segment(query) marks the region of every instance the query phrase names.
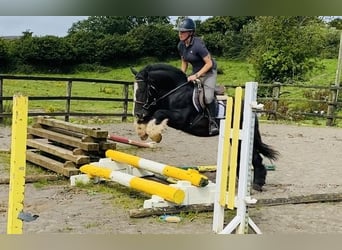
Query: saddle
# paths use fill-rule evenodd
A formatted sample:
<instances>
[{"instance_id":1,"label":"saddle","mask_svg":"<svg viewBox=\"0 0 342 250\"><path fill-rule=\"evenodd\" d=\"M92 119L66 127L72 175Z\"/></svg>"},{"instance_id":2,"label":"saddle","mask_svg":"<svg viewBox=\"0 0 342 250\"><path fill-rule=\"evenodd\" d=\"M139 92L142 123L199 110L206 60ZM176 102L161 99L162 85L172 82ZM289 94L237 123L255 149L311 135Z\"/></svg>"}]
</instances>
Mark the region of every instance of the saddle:
<instances>
[{"instance_id":1,"label":"saddle","mask_svg":"<svg viewBox=\"0 0 342 250\"><path fill-rule=\"evenodd\" d=\"M206 107L205 100L205 93L202 82L200 80L196 80L194 83L194 88L192 98L193 104L198 112L200 112L204 111ZM215 87L214 94L216 97L225 95L225 87L221 85L216 85Z\"/></svg>"}]
</instances>

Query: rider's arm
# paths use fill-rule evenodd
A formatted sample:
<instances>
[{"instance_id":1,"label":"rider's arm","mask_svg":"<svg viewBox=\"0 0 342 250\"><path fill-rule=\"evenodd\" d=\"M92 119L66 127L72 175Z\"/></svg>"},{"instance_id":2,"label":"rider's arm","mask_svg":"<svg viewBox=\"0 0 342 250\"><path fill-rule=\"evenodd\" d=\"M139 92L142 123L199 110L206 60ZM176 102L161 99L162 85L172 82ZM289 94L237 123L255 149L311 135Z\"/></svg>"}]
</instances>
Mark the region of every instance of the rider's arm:
<instances>
[{"instance_id":1,"label":"rider's arm","mask_svg":"<svg viewBox=\"0 0 342 250\"><path fill-rule=\"evenodd\" d=\"M211 69L213 65L210 54L209 54L203 58L203 60L205 63L201 69L199 71L192 75L188 77L188 81L193 81L197 79L201 76L207 72Z\"/></svg>"},{"instance_id":2,"label":"rider's arm","mask_svg":"<svg viewBox=\"0 0 342 250\"><path fill-rule=\"evenodd\" d=\"M183 56L181 59L181 70L185 73L186 73L188 66L188 62L183 59Z\"/></svg>"}]
</instances>

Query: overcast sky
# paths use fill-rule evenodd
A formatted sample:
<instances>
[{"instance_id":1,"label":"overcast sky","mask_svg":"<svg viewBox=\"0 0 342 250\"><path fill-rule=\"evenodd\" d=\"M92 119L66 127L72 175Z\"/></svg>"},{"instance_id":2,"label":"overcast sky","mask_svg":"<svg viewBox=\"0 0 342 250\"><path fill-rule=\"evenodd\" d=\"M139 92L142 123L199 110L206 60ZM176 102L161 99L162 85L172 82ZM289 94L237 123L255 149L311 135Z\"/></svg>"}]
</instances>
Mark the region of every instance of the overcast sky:
<instances>
[{"instance_id":1,"label":"overcast sky","mask_svg":"<svg viewBox=\"0 0 342 250\"><path fill-rule=\"evenodd\" d=\"M33 32L33 36L38 36L53 35L61 37L66 36L69 28L71 28L72 24L78 21L87 19L89 16L0 16L0 36L19 36L26 31ZM209 16L190 16L195 20L199 19L204 20ZM175 19L177 17L171 17L171 19Z\"/></svg>"},{"instance_id":2,"label":"overcast sky","mask_svg":"<svg viewBox=\"0 0 342 250\"><path fill-rule=\"evenodd\" d=\"M22 35L22 32L28 31L33 32L33 36L38 36L53 35L61 37L67 35L68 29L71 28L72 24L78 21L83 20L89 18L86 16L0 16L0 36L17 36Z\"/></svg>"}]
</instances>

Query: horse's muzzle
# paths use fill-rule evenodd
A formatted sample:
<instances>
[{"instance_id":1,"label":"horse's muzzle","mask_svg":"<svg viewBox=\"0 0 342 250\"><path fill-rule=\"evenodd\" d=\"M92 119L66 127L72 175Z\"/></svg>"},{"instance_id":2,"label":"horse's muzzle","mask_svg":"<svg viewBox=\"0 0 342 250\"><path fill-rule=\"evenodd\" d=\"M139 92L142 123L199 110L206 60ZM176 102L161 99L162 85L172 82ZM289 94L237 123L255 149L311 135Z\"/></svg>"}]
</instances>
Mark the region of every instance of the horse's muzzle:
<instances>
[{"instance_id":1,"label":"horse's muzzle","mask_svg":"<svg viewBox=\"0 0 342 250\"><path fill-rule=\"evenodd\" d=\"M135 114L136 122L139 124L144 122L144 119L145 115L140 113L139 114Z\"/></svg>"}]
</instances>

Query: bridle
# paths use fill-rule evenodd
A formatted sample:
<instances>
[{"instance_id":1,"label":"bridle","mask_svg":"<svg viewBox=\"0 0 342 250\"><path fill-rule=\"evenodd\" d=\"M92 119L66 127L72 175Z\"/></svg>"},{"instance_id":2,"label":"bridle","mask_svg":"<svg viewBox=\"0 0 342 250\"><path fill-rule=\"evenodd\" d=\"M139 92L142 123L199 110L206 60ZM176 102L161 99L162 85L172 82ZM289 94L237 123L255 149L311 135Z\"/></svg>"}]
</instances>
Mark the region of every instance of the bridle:
<instances>
[{"instance_id":1,"label":"bridle","mask_svg":"<svg viewBox=\"0 0 342 250\"><path fill-rule=\"evenodd\" d=\"M149 103L147 103L147 100L153 96L149 95L151 92L150 88L151 89L155 92L156 92L156 88L152 83L148 84L148 88L146 90L147 94L144 96L148 96L147 97L145 101L135 100L135 103L139 104L143 106L143 109L148 110L146 111L150 110L151 106L153 106L157 105L157 103L164 99L173 93L177 91L181 88L187 85L190 82L186 81L188 82L185 82L173 89L166 93L160 97L159 98L153 97L153 101ZM145 82L144 80L138 79L137 78L136 82Z\"/></svg>"}]
</instances>

